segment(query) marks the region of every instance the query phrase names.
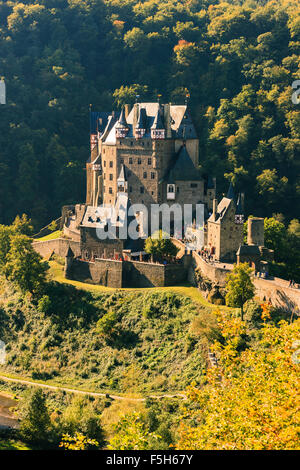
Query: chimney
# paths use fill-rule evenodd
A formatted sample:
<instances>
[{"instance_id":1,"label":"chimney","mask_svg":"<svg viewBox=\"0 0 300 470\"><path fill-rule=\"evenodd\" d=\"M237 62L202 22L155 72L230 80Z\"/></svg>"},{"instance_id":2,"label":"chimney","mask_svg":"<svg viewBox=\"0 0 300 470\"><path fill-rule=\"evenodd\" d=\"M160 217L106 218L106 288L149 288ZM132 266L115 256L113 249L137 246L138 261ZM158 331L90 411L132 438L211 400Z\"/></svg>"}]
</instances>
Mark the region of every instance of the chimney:
<instances>
[{"instance_id":1,"label":"chimney","mask_svg":"<svg viewBox=\"0 0 300 470\"><path fill-rule=\"evenodd\" d=\"M135 128L137 124L139 115L139 104L137 103L134 104L133 113L133 134L135 129Z\"/></svg>"},{"instance_id":2,"label":"chimney","mask_svg":"<svg viewBox=\"0 0 300 470\"><path fill-rule=\"evenodd\" d=\"M127 118L129 114L130 110L130 106L129 104L125 104L124 108L125 116L126 121L127 119Z\"/></svg>"},{"instance_id":3,"label":"chimney","mask_svg":"<svg viewBox=\"0 0 300 470\"><path fill-rule=\"evenodd\" d=\"M217 206L217 199L214 198L213 201L213 210L212 214L214 222L216 220Z\"/></svg>"},{"instance_id":4,"label":"chimney","mask_svg":"<svg viewBox=\"0 0 300 470\"><path fill-rule=\"evenodd\" d=\"M171 124L171 118L170 111L171 105L170 103L164 105L164 120L166 132L166 136L167 138L171 138L172 137Z\"/></svg>"}]
</instances>

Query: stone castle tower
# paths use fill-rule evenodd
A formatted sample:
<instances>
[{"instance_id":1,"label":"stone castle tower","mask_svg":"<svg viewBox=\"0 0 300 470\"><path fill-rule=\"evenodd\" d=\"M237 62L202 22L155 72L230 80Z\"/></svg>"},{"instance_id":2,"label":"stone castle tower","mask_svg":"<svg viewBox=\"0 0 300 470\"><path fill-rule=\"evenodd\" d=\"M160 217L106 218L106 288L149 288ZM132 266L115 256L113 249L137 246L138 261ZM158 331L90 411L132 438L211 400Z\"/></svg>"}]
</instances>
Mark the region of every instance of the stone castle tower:
<instances>
[{"instance_id":1,"label":"stone castle tower","mask_svg":"<svg viewBox=\"0 0 300 470\"><path fill-rule=\"evenodd\" d=\"M124 186L132 204L141 203L148 207L152 204L194 204L201 203L205 204L208 210L212 210L213 203L216 193L215 181L211 178L204 180L198 169L199 143L187 106L155 103L135 103L130 112L127 104L121 113L93 113L93 122L94 128L91 137L91 156L86 166L87 174L87 184L86 205L98 206L102 204L107 205L115 204L118 194L118 186L120 182L120 177L124 178Z\"/></svg>"}]
</instances>

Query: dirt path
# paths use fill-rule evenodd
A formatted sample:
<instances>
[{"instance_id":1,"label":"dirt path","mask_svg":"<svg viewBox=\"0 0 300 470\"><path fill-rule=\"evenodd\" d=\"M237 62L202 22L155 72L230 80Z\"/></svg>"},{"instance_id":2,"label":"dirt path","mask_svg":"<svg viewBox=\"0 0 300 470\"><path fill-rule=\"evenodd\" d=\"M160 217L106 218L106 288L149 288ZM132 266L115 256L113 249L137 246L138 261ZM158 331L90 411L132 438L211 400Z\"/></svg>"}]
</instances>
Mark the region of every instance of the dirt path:
<instances>
[{"instance_id":1,"label":"dirt path","mask_svg":"<svg viewBox=\"0 0 300 470\"><path fill-rule=\"evenodd\" d=\"M0 428L4 428L8 427L10 428L14 428L18 427L18 421L14 416L10 408L15 406L16 404L15 400L14 400L9 396L3 393L0 393Z\"/></svg>"},{"instance_id":2,"label":"dirt path","mask_svg":"<svg viewBox=\"0 0 300 470\"><path fill-rule=\"evenodd\" d=\"M75 389L64 387L50 385L31 381L20 379L12 378L0 375L0 379L7 382L19 383L21 384L34 386L49 389L55 391L64 391L68 393L71 393L96 397L104 397L111 398L115 400L128 400L138 402L142 402L146 400L146 398L135 398L115 395L97 392L91 392ZM187 398L185 394L181 393L175 393L173 394L149 395L149 398L154 398L158 399L163 398L171 398L180 397L183 399Z\"/></svg>"}]
</instances>

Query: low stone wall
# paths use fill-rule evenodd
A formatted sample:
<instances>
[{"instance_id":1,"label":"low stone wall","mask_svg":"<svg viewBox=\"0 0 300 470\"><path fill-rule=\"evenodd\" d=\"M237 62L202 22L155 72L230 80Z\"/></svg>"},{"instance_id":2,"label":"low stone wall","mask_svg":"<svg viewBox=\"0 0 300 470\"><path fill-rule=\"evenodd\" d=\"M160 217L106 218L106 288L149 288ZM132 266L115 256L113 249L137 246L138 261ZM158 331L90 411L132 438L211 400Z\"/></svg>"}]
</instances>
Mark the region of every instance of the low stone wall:
<instances>
[{"instance_id":1,"label":"low stone wall","mask_svg":"<svg viewBox=\"0 0 300 470\"><path fill-rule=\"evenodd\" d=\"M124 264L123 287L160 287L174 285L186 281L187 271L182 264L169 264L165 265L146 262L132 261L126 261Z\"/></svg>"},{"instance_id":2,"label":"low stone wall","mask_svg":"<svg viewBox=\"0 0 300 470\"><path fill-rule=\"evenodd\" d=\"M98 284L115 288L122 288L122 274L123 276L122 262L115 260L100 259L96 259L94 262L78 260L74 260L68 277L72 279Z\"/></svg>"},{"instance_id":3,"label":"low stone wall","mask_svg":"<svg viewBox=\"0 0 300 470\"><path fill-rule=\"evenodd\" d=\"M254 284L256 288L256 295L260 300L265 301L270 301L273 305L281 308L285 310L290 312L294 311L295 314L300 314L300 289L290 288L288 286L288 282L278 278L274 278L274 280L270 280L259 278L254 278Z\"/></svg>"},{"instance_id":4,"label":"low stone wall","mask_svg":"<svg viewBox=\"0 0 300 470\"><path fill-rule=\"evenodd\" d=\"M152 287L163 287L165 280L165 266L160 264L154 264L145 262L133 261L124 261L123 287L135 287L139 288Z\"/></svg>"},{"instance_id":5,"label":"low stone wall","mask_svg":"<svg viewBox=\"0 0 300 470\"><path fill-rule=\"evenodd\" d=\"M57 238L57 239L45 241L39 241L33 242L32 247L44 258L49 258L53 252L54 253L64 258L70 246L74 253L75 257L80 256L81 251L79 242L66 239L62 238Z\"/></svg>"},{"instance_id":6,"label":"low stone wall","mask_svg":"<svg viewBox=\"0 0 300 470\"><path fill-rule=\"evenodd\" d=\"M171 264L167 265L135 261L121 261L105 259L97 259L93 262L78 260L73 261L72 265L68 271L68 278L116 288L129 287L138 288L161 287L178 284L186 280L187 271L183 265L179 264Z\"/></svg>"}]
</instances>

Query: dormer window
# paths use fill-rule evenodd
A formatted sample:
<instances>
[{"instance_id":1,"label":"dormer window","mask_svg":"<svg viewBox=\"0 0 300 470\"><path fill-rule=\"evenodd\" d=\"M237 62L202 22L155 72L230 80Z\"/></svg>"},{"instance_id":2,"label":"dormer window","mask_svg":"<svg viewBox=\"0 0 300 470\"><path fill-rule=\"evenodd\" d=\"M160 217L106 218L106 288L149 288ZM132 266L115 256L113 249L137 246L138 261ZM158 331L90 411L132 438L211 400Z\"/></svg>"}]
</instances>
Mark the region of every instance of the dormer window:
<instances>
[{"instance_id":1,"label":"dormer window","mask_svg":"<svg viewBox=\"0 0 300 470\"><path fill-rule=\"evenodd\" d=\"M175 198L175 184L168 184L167 187L167 200L174 200Z\"/></svg>"},{"instance_id":2,"label":"dormer window","mask_svg":"<svg viewBox=\"0 0 300 470\"><path fill-rule=\"evenodd\" d=\"M165 129L151 129L151 138L154 139L165 139Z\"/></svg>"},{"instance_id":3,"label":"dormer window","mask_svg":"<svg viewBox=\"0 0 300 470\"><path fill-rule=\"evenodd\" d=\"M143 138L145 134L146 129L142 129L138 128L140 129L135 129L135 135L136 139Z\"/></svg>"},{"instance_id":4,"label":"dormer window","mask_svg":"<svg viewBox=\"0 0 300 470\"><path fill-rule=\"evenodd\" d=\"M116 128L116 138L125 138L127 136L128 130L127 128Z\"/></svg>"},{"instance_id":5,"label":"dormer window","mask_svg":"<svg viewBox=\"0 0 300 470\"><path fill-rule=\"evenodd\" d=\"M244 222L244 216L239 214L240 215L235 215L235 224L243 224Z\"/></svg>"}]
</instances>

